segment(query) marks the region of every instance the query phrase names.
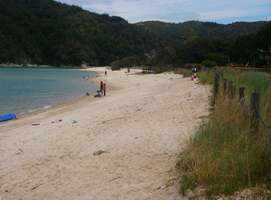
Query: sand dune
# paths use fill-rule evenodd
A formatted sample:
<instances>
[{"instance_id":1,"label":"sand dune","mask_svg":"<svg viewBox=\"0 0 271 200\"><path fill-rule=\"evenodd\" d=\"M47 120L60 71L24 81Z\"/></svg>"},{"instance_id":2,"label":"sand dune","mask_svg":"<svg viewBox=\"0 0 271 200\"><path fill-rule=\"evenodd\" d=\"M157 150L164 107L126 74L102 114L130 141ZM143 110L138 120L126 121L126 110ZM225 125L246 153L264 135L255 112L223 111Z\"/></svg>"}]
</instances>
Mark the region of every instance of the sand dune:
<instances>
[{"instance_id":1,"label":"sand dune","mask_svg":"<svg viewBox=\"0 0 271 200\"><path fill-rule=\"evenodd\" d=\"M45 112L26 117L17 121L0 125L0 199L5 200L138 200L172 200L183 199L178 193L178 186L174 169L177 154L183 146L186 139L191 135L203 116L208 115L208 102L209 88L195 83L178 75L170 73L155 75L139 75L133 74L127 75L125 71L113 72L109 71L107 78L102 75L96 79L106 81L108 87L108 96L97 99L91 97L85 98L71 104L63 105ZM103 72L103 68L96 68L92 70Z\"/></svg>"}]
</instances>

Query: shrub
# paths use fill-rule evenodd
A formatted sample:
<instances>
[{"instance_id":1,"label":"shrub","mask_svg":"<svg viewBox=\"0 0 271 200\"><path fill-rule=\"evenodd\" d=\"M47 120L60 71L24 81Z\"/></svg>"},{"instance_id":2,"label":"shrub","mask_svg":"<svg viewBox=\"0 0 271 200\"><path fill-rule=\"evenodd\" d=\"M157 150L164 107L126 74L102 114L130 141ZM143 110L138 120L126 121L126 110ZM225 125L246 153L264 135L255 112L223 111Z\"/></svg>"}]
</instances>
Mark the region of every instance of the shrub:
<instances>
[{"instance_id":1,"label":"shrub","mask_svg":"<svg viewBox=\"0 0 271 200\"><path fill-rule=\"evenodd\" d=\"M227 64L228 62L228 56L225 55L220 53L209 53L207 56L207 60L210 60L215 62L219 65L221 66L222 64L222 66Z\"/></svg>"},{"instance_id":2,"label":"shrub","mask_svg":"<svg viewBox=\"0 0 271 200\"><path fill-rule=\"evenodd\" d=\"M182 74L184 78L192 76L192 73L190 69L182 68L176 68L174 71L175 74Z\"/></svg>"},{"instance_id":3,"label":"shrub","mask_svg":"<svg viewBox=\"0 0 271 200\"><path fill-rule=\"evenodd\" d=\"M120 70L122 68L118 66L111 66L111 70L114 71Z\"/></svg>"},{"instance_id":4,"label":"shrub","mask_svg":"<svg viewBox=\"0 0 271 200\"><path fill-rule=\"evenodd\" d=\"M115 61L111 63L111 70L113 71L120 70L122 66L121 65L121 61L117 60L119 61Z\"/></svg>"},{"instance_id":5,"label":"shrub","mask_svg":"<svg viewBox=\"0 0 271 200\"><path fill-rule=\"evenodd\" d=\"M215 61L209 60L204 60L202 63L202 65L209 68L217 66L217 63Z\"/></svg>"}]
</instances>

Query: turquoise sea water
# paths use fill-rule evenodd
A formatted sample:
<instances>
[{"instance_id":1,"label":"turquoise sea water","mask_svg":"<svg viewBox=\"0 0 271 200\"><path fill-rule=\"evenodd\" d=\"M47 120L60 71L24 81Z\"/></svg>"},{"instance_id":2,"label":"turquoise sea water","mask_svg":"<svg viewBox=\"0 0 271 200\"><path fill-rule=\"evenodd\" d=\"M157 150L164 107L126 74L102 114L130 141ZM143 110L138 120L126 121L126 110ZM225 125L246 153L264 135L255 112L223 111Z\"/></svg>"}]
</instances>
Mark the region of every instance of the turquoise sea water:
<instances>
[{"instance_id":1,"label":"turquoise sea water","mask_svg":"<svg viewBox=\"0 0 271 200\"><path fill-rule=\"evenodd\" d=\"M86 79L96 76L95 73L86 71L67 69L34 69L0 68L0 114L12 113L21 114L31 112L40 109L45 109L58 103L73 99L73 98L84 95L88 92L95 92L98 87Z\"/></svg>"}]
</instances>

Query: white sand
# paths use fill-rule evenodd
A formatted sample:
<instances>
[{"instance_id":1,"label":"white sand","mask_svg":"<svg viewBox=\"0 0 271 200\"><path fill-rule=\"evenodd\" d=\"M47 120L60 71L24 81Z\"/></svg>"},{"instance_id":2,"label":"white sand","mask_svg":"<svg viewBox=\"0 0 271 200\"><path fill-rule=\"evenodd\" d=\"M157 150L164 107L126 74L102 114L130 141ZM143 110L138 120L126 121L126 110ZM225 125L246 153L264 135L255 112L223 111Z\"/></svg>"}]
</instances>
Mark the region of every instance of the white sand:
<instances>
[{"instance_id":1,"label":"white sand","mask_svg":"<svg viewBox=\"0 0 271 200\"><path fill-rule=\"evenodd\" d=\"M128 75L123 72L109 72L107 77L101 76L98 80L105 80L109 86L107 97L96 99L89 97L68 105L65 105L9 123L0 126L0 200L127 200L168 200L183 199L178 193L178 186L174 169L177 155L183 145L186 138L192 134L202 117L208 114L208 101L209 89L206 87L171 73L156 75ZM52 124L51 122L60 119L64 121ZM107 151L100 155L92 155L102 153L98 150ZM41 125L32 126L33 123ZM95 71L103 71L102 68ZM73 123L74 119L79 123Z\"/></svg>"}]
</instances>

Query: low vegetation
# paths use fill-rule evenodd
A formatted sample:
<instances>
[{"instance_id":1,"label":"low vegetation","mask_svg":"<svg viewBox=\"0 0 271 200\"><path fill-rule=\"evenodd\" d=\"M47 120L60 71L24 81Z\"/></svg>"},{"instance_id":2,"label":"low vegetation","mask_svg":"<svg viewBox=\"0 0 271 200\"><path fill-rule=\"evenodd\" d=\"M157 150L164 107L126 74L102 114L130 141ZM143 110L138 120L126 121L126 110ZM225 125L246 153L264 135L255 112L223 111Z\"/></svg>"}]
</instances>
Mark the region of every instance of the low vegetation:
<instances>
[{"instance_id":1,"label":"low vegetation","mask_svg":"<svg viewBox=\"0 0 271 200\"><path fill-rule=\"evenodd\" d=\"M174 73L177 74L182 74L184 78L192 76L192 71L190 69L182 68L178 68L174 70Z\"/></svg>"},{"instance_id":2,"label":"low vegetation","mask_svg":"<svg viewBox=\"0 0 271 200\"><path fill-rule=\"evenodd\" d=\"M196 134L191 139L184 150L179 156L177 167L180 174L181 190L184 194L188 190L192 190L199 187L205 187L209 196L220 194L230 194L248 188L259 186L264 188L271 189L271 127L271 80L269 74L261 72L238 72L230 70L226 70L223 77L232 80L238 86L246 86L246 96L245 103L239 102L238 98L232 99L222 92L219 95L213 110L207 120L203 122ZM251 114L250 109L250 95L252 91L257 91L261 92L261 102L260 111L261 119L259 123L259 127L257 131L252 131L250 121ZM211 83L213 79L213 72L199 74L203 83ZM219 91L224 91L221 87Z\"/></svg>"}]
</instances>

